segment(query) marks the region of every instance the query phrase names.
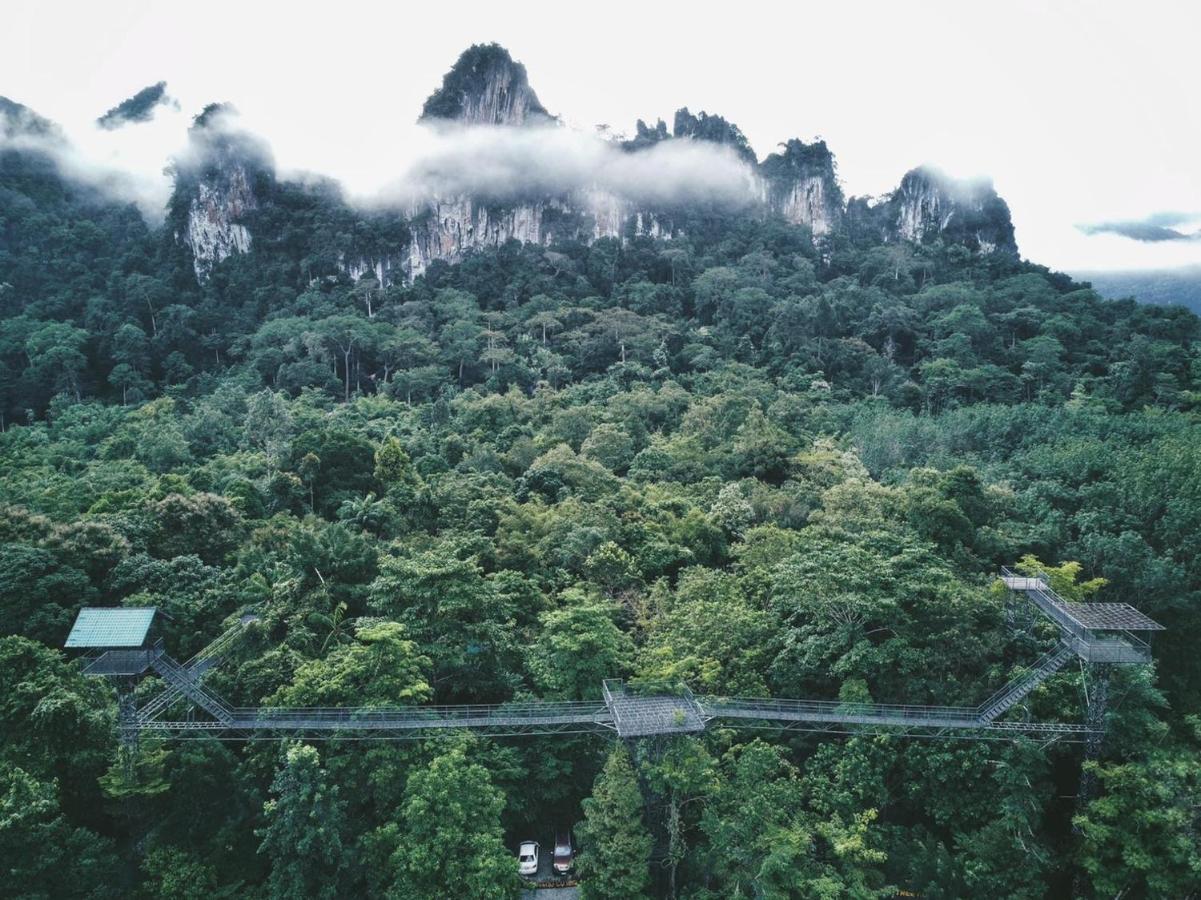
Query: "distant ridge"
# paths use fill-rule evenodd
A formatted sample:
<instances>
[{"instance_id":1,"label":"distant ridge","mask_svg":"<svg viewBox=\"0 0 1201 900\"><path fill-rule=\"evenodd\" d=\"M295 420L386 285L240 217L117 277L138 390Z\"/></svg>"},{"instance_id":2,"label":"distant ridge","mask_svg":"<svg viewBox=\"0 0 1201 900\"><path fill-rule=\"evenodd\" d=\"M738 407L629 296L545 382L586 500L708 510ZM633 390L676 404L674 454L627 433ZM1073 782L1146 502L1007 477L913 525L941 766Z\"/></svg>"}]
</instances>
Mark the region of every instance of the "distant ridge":
<instances>
[{"instance_id":1,"label":"distant ridge","mask_svg":"<svg viewBox=\"0 0 1201 900\"><path fill-rule=\"evenodd\" d=\"M1140 302L1158 305L1181 305L1201 315L1201 264L1182 268L1159 270L1095 272L1077 271L1071 273L1074 278L1090 282L1095 290L1107 299L1119 299L1131 297Z\"/></svg>"}]
</instances>

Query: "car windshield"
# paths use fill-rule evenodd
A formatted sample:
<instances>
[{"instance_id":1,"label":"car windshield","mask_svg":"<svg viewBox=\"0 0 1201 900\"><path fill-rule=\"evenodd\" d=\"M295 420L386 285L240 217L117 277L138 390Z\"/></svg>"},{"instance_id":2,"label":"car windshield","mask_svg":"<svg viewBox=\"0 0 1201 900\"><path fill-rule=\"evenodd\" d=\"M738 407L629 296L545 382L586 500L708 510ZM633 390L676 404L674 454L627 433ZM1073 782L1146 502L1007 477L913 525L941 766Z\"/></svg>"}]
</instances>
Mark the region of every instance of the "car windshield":
<instances>
[{"instance_id":1,"label":"car windshield","mask_svg":"<svg viewBox=\"0 0 1201 900\"><path fill-rule=\"evenodd\" d=\"M524 862L528 862L533 860L533 855L528 853L521 855L520 859Z\"/></svg>"}]
</instances>

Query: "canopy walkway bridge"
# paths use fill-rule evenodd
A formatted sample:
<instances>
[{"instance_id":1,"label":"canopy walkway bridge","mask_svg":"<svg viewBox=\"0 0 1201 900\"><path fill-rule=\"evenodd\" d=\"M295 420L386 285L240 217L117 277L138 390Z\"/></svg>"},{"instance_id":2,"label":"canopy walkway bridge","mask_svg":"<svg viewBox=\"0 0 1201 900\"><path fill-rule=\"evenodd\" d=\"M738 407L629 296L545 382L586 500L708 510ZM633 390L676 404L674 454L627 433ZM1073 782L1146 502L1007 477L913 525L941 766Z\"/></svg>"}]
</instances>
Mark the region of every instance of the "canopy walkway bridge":
<instances>
[{"instance_id":1,"label":"canopy walkway bridge","mask_svg":"<svg viewBox=\"0 0 1201 900\"><path fill-rule=\"evenodd\" d=\"M641 685L606 679L598 700L565 702L533 700L491 705L331 708L232 707L203 683L205 676L216 667L254 616L246 616L188 662L178 663L166 653L161 642L149 639L154 609L83 609L65 645L93 651L83 672L112 679L118 686L120 731L124 742L135 742L142 731L177 738L213 738L243 741L287 738L352 740L415 739L446 730L471 729L497 736L601 732L627 738L702 732L713 723L725 727L840 733L897 733L905 736L1004 739L1025 736L1049 740L1086 741L1097 729L1084 724L1000 720L1002 716L1074 658L1098 664L1141 664L1150 661L1149 645L1132 633L1163 628L1126 604L1072 604L1054 593L1046 576L1022 576L1003 568L1002 579L1012 592L1025 596L1060 629L1060 641L1040 659L977 706L898 705L798 699L695 696L684 686ZM133 700L133 686L149 670L158 674L163 691L139 708ZM165 718L167 713L186 707L184 718Z\"/></svg>"}]
</instances>

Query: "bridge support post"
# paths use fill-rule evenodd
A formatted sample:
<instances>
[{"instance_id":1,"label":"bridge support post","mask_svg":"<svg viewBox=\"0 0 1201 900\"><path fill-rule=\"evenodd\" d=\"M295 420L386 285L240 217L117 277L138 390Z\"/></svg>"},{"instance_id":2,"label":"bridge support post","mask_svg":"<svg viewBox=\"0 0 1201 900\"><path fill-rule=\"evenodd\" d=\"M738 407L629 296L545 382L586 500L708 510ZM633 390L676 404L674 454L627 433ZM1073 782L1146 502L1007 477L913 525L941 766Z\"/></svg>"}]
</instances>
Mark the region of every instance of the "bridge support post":
<instances>
[{"instance_id":1,"label":"bridge support post","mask_svg":"<svg viewBox=\"0 0 1201 900\"><path fill-rule=\"evenodd\" d=\"M1099 759L1103 750L1112 666L1108 665L1093 664L1084 667L1086 708L1086 723L1090 730L1086 739L1084 758L1085 763ZM1080 810L1088 803L1096 789L1096 777L1086 768L1082 768L1077 791L1077 806Z\"/></svg>"},{"instance_id":2,"label":"bridge support post","mask_svg":"<svg viewBox=\"0 0 1201 900\"><path fill-rule=\"evenodd\" d=\"M113 681L117 692L118 718L118 753L127 776L133 778L140 736L140 727L138 722L135 692L138 679L130 677L113 677Z\"/></svg>"},{"instance_id":3,"label":"bridge support post","mask_svg":"<svg viewBox=\"0 0 1201 900\"><path fill-rule=\"evenodd\" d=\"M682 806L688 801L674 787L666 786L666 793L661 792L648 776L648 769L661 764L674 743L681 737L676 734L659 734L627 740L637 770L640 789L643 797L645 822L652 839L651 861L652 865L652 878L658 889L668 898L677 897L677 871L686 854L687 846Z\"/></svg>"},{"instance_id":4,"label":"bridge support post","mask_svg":"<svg viewBox=\"0 0 1201 900\"><path fill-rule=\"evenodd\" d=\"M1081 667L1085 681L1086 723L1090 730L1086 738L1083 764L1100 759L1104 744L1106 719L1108 710L1109 684L1113 667L1109 665L1092 664ZM1096 790L1097 782L1095 775L1086 767L1081 767L1075 804L1077 813L1083 812ZM1086 878L1082 869L1077 866L1073 878L1072 897L1082 897L1086 895ZM1073 823L1072 834L1078 838L1081 833L1079 826Z\"/></svg>"}]
</instances>

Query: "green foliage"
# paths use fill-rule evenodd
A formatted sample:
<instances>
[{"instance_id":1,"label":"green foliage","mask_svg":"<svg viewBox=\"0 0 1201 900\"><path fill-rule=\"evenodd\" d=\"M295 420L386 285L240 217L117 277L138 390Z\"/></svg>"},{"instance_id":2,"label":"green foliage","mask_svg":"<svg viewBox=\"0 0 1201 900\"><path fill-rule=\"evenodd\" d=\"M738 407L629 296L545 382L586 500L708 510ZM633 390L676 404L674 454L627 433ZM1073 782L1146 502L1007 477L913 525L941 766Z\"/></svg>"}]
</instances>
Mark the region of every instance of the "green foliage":
<instances>
[{"instance_id":1,"label":"green foliage","mask_svg":"<svg viewBox=\"0 0 1201 900\"><path fill-rule=\"evenodd\" d=\"M417 653L417 644L407 639L404 627L394 622L362 620L355 626L354 643L335 647L323 658L305 662L295 672L291 683L268 700L268 705L308 707L359 706L404 706L430 700L431 690L423 675L430 661Z\"/></svg>"},{"instance_id":2,"label":"green foliage","mask_svg":"<svg viewBox=\"0 0 1201 900\"><path fill-rule=\"evenodd\" d=\"M818 252L806 230L757 218L675 210L673 236L489 249L405 283L345 271L390 260L409 238L401 215L352 209L332 186L275 180L255 146L210 133L210 169L243 157L260 204L246 215L255 249L223 261L198 285L186 252L169 239L201 173L185 166L165 231L61 179L49 158L9 148L0 154L0 748L6 888L20 896L357 895L510 897L516 863L501 845L580 820L585 895L728 897L873 896L897 888L931 897L1039 897L1073 881L1098 896L1188 896L1196 891L1194 744L1187 723L1201 711L1201 659L1191 642L1201 623L1201 359L1197 318L1183 310L1104 301L1067 277L1011 257L942 244L881 243L866 206ZM1042 570L1069 600L1130 601L1164 624L1153 670L1120 673L1090 802L1067 814L1081 760L1065 748L791 736L719 730L604 760L592 738L424 745L331 744L327 754L295 747L277 767L272 748L201 741L117 751L113 693L57 650L80 605L155 604L170 652L186 659L252 605L261 615L209 682L233 703L362 706L596 698L602 678L684 681L700 694L813 697L849 703L975 704L1042 652L1051 635L1003 603L993 575L1016 560L1021 571ZM488 46L471 50L431 101L430 115L454 115L480 78L511 61ZM1007 715L1072 721L1082 717L1078 676L1069 666ZM826 146L790 141L764 165L771 192L801 177L833 178ZM718 116L680 112L674 132L747 150L739 130ZM668 140L666 125L649 124L632 144ZM664 857L649 867L650 830ZM974 223L993 227L994 203Z\"/></svg>"},{"instance_id":3,"label":"green foliage","mask_svg":"<svg viewBox=\"0 0 1201 900\"><path fill-rule=\"evenodd\" d=\"M1102 792L1073 820L1082 838L1081 865L1088 876L1096 896L1139 894L1147 896L1188 896L1201 886L1201 840L1197 828L1197 812L1201 805L1201 765L1198 754L1198 742L1201 738L1201 722L1192 716L1187 724L1193 733L1191 739L1149 749L1142 757L1123 762L1091 762L1084 763L1095 776Z\"/></svg>"},{"instance_id":4,"label":"green foliage","mask_svg":"<svg viewBox=\"0 0 1201 900\"><path fill-rule=\"evenodd\" d=\"M4 860L4 891L6 895L23 900L50 900L54 898L84 898L95 899L123 896L118 880L118 861L111 842L83 828L73 826L60 812L55 782L39 782L19 767L0 767L0 859Z\"/></svg>"},{"instance_id":5,"label":"green foliage","mask_svg":"<svg viewBox=\"0 0 1201 900\"><path fill-rule=\"evenodd\" d=\"M585 820L580 828L583 849L578 862L582 882L580 892L584 900L633 900L648 896L651 841L642 820L643 803L633 765L625 748L618 743L610 753L594 785L592 796L583 802Z\"/></svg>"},{"instance_id":6,"label":"green foliage","mask_svg":"<svg viewBox=\"0 0 1201 900\"><path fill-rule=\"evenodd\" d=\"M274 899L302 897L331 898L342 896L342 884L352 870L351 849L346 843L346 810L337 787L328 783L328 775L321 767L317 749L306 745L294 745L287 749L283 762L271 785L272 798L264 806L265 825L258 833L262 841L258 851L269 859L271 866L266 888L268 896Z\"/></svg>"},{"instance_id":7,"label":"green foliage","mask_svg":"<svg viewBox=\"0 0 1201 900\"><path fill-rule=\"evenodd\" d=\"M541 632L539 639L530 649L529 665L534 678L544 694L573 700L599 697L604 678L619 677L629 669L633 651L632 641L616 625L617 610L613 605L589 596L578 590L570 590L563 595L561 608L544 612L540 618Z\"/></svg>"},{"instance_id":8,"label":"green foliage","mask_svg":"<svg viewBox=\"0 0 1201 900\"><path fill-rule=\"evenodd\" d=\"M513 857L504 849L499 817L504 804L504 795L492 784L487 768L468 759L466 743L455 744L433 759L426 768L416 770L409 776L397 821L387 824L369 837L374 854L385 863L392 882L386 886L385 896L399 900L413 900L444 895L451 884L456 896L476 900L499 900L517 897L520 884Z\"/></svg>"}]
</instances>

